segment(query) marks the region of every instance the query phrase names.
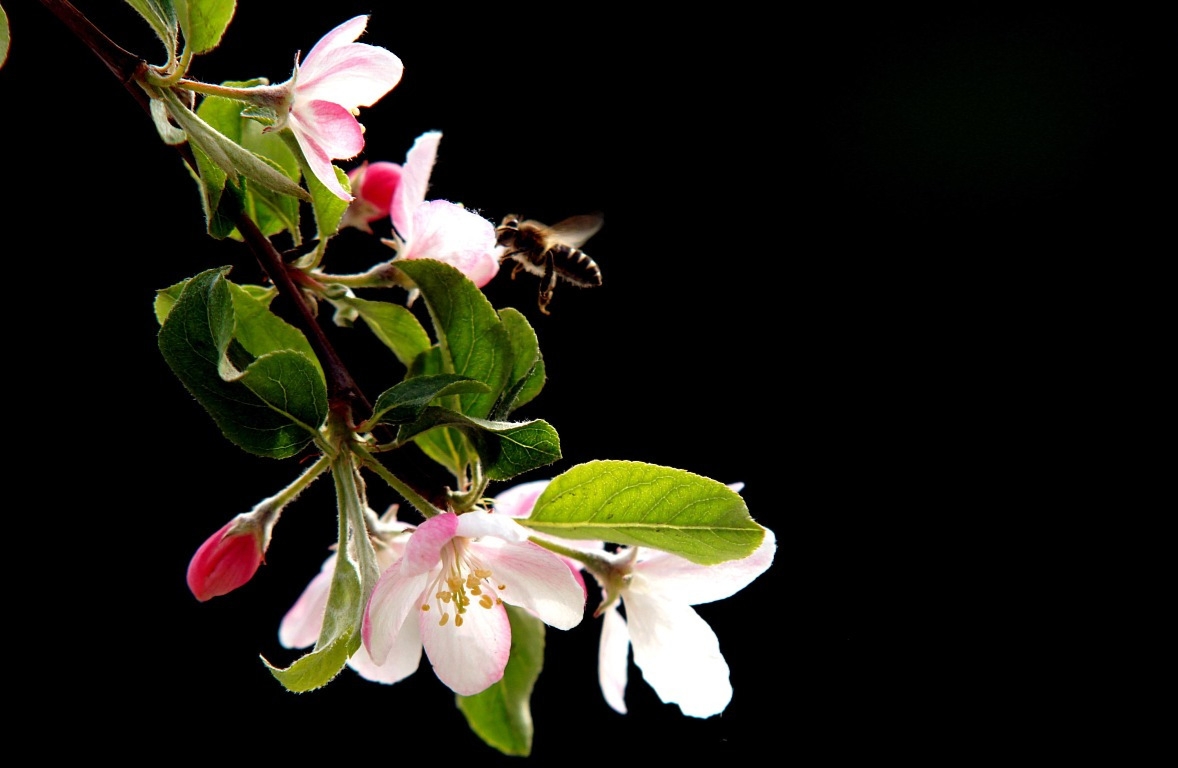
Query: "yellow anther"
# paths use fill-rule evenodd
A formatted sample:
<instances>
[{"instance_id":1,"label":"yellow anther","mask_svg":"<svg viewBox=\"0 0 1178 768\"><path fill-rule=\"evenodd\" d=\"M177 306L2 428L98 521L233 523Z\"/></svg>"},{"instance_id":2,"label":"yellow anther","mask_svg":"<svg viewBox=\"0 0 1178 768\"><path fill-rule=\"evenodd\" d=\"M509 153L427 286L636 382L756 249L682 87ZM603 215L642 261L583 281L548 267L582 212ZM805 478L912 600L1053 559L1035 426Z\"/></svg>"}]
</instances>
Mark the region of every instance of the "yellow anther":
<instances>
[{"instance_id":1,"label":"yellow anther","mask_svg":"<svg viewBox=\"0 0 1178 768\"><path fill-rule=\"evenodd\" d=\"M463 618L460 614L455 617L455 626L458 627L462 626L463 622Z\"/></svg>"},{"instance_id":2,"label":"yellow anther","mask_svg":"<svg viewBox=\"0 0 1178 768\"><path fill-rule=\"evenodd\" d=\"M445 603L449 603L453 595L449 592L445 591L439 591L436 595L436 597Z\"/></svg>"},{"instance_id":3,"label":"yellow anther","mask_svg":"<svg viewBox=\"0 0 1178 768\"><path fill-rule=\"evenodd\" d=\"M465 583L467 587L472 589L477 587L479 583L479 579L473 573L467 576Z\"/></svg>"},{"instance_id":4,"label":"yellow anther","mask_svg":"<svg viewBox=\"0 0 1178 768\"><path fill-rule=\"evenodd\" d=\"M473 574L480 580L489 578L492 574L491 570L483 568L474 568Z\"/></svg>"},{"instance_id":5,"label":"yellow anther","mask_svg":"<svg viewBox=\"0 0 1178 768\"><path fill-rule=\"evenodd\" d=\"M500 584L496 587L500 590L504 590L506 589L506 585L504 584Z\"/></svg>"},{"instance_id":6,"label":"yellow anther","mask_svg":"<svg viewBox=\"0 0 1178 768\"><path fill-rule=\"evenodd\" d=\"M489 595L483 595L480 599L479 604L486 609L490 609L493 605L493 601Z\"/></svg>"},{"instance_id":7,"label":"yellow anther","mask_svg":"<svg viewBox=\"0 0 1178 768\"><path fill-rule=\"evenodd\" d=\"M421 609L424 613L424 611L429 611L431 607L427 604L423 604L421 605Z\"/></svg>"},{"instance_id":8,"label":"yellow anther","mask_svg":"<svg viewBox=\"0 0 1178 768\"><path fill-rule=\"evenodd\" d=\"M449 613L443 613L441 617L439 622L439 626L443 626L446 625L449 619Z\"/></svg>"},{"instance_id":9,"label":"yellow anther","mask_svg":"<svg viewBox=\"0 0 1178 768\"><path fill-rule=\"evenodd\" d=\"M470 593L477 596L482 594L480 586L475 585L470 588Z\"/></svg>"}]
</instances>

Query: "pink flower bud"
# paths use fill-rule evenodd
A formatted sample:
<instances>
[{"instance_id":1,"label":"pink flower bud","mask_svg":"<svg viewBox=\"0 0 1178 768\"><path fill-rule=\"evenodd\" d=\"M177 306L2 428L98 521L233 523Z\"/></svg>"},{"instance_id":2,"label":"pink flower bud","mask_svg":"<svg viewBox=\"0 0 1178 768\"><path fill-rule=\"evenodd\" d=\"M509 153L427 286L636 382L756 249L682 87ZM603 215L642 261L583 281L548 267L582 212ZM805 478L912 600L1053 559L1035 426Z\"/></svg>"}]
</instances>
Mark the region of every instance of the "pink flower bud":
<instances>
[{"instance_id":1,"label":"pink flower bud","mask_svg":"<svg viewBox=\"0 0 1178 768\"><path fill-rule=\"evenodd\" d=\"M225 525L202 544L191 560L187 572L187 583L198 600L204 602L214 597L226 594L243 585L251 579L264 559L266 532L253 515L247 513L236 517Z\"/></svg>"},{"instance_id":2,"label":"pink flower bud","mask_svg":"<svg viewBox=\"0 0 1178 768\"><path fill-rule=\"evenodd\" d=\"M365 162L348 173L350 184L354 197L341 222L341 228L351 226L372 233L368 223L389 217L392 198L402 176L402 167L395 163L381 161L372 163Z\"/></svg>"}]
</instances>

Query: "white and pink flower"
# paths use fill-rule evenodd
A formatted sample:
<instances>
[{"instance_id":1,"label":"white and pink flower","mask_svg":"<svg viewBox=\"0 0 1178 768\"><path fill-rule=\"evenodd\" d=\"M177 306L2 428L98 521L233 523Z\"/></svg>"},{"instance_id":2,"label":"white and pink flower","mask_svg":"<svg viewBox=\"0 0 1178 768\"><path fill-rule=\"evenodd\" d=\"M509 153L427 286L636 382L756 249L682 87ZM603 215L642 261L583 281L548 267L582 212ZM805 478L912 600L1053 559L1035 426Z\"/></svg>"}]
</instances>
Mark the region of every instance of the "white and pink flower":
<instances>
[{"instance_id":1,"label":"white and pink flower","mask_svg":"<svg viewBox=\"0 0 1178 768\"><path fill-rule=\"evenodd\" d=\"M363 642L374 664L400 664L400 657L424 650L440 680L458 694L471 695L481 692L502 678L511 649L511 629L504 603L523 608L552 627L568 630L580 623L587 594L560 557L527 540L528 532L506 515L478 510L460 515L449 513L434 516L419 526L410 537L402 557L383 573L371 596L362 625Z\"/></svg>"},{"instance_id":2,"label":"white and pink flower","mask_svg":"<svg viewBox=\"0 0 1178 768\"><path fill-rule=\"evenodd\" d=\"M337 179L332 160L355 158L364 148L363 128L356 118L360 107L372 106L398 84L403 74L403 64L397 56L381 47L355 42L365 30L369 16L361 15L339 25L318 41L300 65L297 55L291 79L272 90L279 95L276 105L276 123L264 130L273 131L289 128L295 137L314 176L339 198L348 201L353 199Z\"/></svg>"},{"instance_id":3,"label":"white and pink flower","mask_svg":"<svg viewBox=\"0 0 1178 768\"><path fill-rule=\"evenodd\" d=\"M705 718L721 713L732 699L729 668L721 652L716 634L691 606L726 598L743 589L771 565L776 549L775 535L767 528L761 545L746 558L704 567L679 556L646 547L622 547L612 553L605 550L602 542L563 539L533 532L531 536L556 543L567 549L585 552L594 568L568 557L569 566L597 570L606 601L595 611L603 620L598 653L599 684L607 704L621 714L627 713L624 697L628 679L629 653L632 646L635 662L646 681L665 703L677 703L684 715ZM518 485L496 496L495 510L517 518L527 518L549 481L543 480ZM728 487L739 492L744 483L733 483Z\"/></svg>"},{"instance_id":4,"label":"white and pink flower","mask_svg":"<svg viewBox=\"0 0 1178 768\"><path fill-rule=\"evenodd\" d=\"M392 197L390 215L395 237L384 241L396 250L395 259L432 259L444 262L458 269L480 288L486 285L499 271L498 248L494 226L490 221L458 204L443 200L425 200L442 133L433 130L418 137L408 153Z\"/></svg>"}]
</instances>

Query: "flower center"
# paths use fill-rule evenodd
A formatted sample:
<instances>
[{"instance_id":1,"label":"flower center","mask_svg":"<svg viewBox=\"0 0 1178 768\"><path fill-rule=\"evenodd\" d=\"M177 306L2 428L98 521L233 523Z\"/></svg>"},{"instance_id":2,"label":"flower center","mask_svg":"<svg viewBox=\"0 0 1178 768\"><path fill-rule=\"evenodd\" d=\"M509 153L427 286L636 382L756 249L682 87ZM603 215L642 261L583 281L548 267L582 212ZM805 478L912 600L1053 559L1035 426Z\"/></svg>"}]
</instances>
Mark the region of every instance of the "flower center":
<instances>
[{"instance_id":1,"label":"flower center","mask_svg":"<svg viewBox=\"0 0 1178 768\"><path fill-rule=\"evenodd\" d=\"M439 626L446 626L450 621L450 608L454 611L453 627L461 627L464 622L464 616L473 601L486 610L502 602L495 592L506 589L506 584L496 584L491 580L492 570L488 568L465 547L464 541L456 537L443 548L441 559L442 567L438 576L426 591L426 595L432 595L440 615ZM422 612L431 610L430 604L426 601L421 607Z\"/></svg>"}]
</instances>

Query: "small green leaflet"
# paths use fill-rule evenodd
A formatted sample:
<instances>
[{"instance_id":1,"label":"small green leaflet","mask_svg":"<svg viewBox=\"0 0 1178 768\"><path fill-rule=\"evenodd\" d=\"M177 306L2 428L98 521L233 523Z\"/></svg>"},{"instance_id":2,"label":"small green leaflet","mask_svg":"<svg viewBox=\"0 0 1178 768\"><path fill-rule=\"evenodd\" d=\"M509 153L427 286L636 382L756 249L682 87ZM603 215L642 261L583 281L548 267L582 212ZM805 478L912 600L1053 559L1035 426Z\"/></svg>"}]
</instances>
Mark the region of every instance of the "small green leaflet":
<instances>
[{"instance_id":1,"label":"small green leaflet","mask_svg":"<svg viewBox=\"0 0 1178 768\"><path fill-rule=\"evenodd\" d=\"M633 546L647 546L675 554L704 566L749 556L761 543L765 530L753 521L741 496L720 482L682 470L637 462L611 460L583 463L554 478L538 499L530 517L518 521L533 530L564 538L599 540Z\"/></svg>"}]
</instances>

